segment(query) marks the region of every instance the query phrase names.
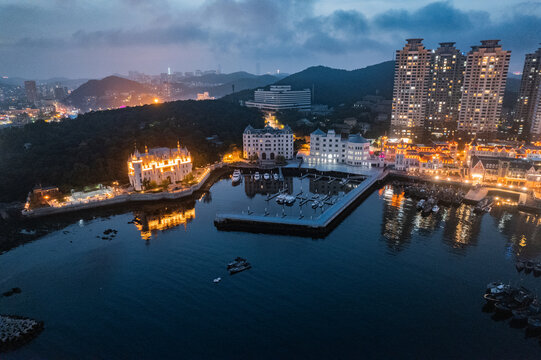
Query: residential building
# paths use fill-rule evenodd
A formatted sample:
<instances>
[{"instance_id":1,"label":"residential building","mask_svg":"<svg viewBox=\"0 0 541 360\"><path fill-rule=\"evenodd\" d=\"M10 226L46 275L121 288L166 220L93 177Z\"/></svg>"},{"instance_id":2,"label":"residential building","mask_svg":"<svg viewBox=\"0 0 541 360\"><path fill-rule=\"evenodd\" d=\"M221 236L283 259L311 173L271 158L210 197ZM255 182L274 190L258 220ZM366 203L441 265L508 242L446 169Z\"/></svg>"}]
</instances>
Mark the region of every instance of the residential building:
<instances>
[{"instance_id":1,"label":"residential building","mask_svg":"<svg viewBox=\"0 0 541 360\"><path fill-rule=\"evenodd\" d=\"M38 100L38 94L37 90L36 83L35 81L25 81L24 84L25 88L26 96L28 103L35 104Z\"/></svg>"},{"instance_id":2,"label":"residential building","mask_svg":"<svg viewBox=\"0 0 541 360\"><path fill-rule=\"evenodd\" d=\"M151 182L160 184L167 180L170 184L182 181L192 170L192 160L189 152L185 147L181 147L179 142L176 149L163 147L149 149L145 147L145 153L140 153L137 148L128 160L128 173L130 183L137 192L146 189Z\"/></svg>"},{"instance_id":3,"label":"residential building","mask_svg":"<svg viewBox=\"0 0 541 360\"><path fill-rule=\"evenodd\" d=\"M330 130L326 133L319 129L310 134L310 150L309 161L330 164L338 164L340 163L355 166L370 166L370 142L364 138L359 134L355 134L345 135L337 134L334 130Z\"/></svg>"},{"instance_id":4,"label":"residential building","mask_svg":"<svg viewBox=\"0 0 541 360\"><path fill-rule=\"evenodd\" d=\"M249 125L244 131L243 136L243 157L248 159L252 158L256 158L264 162L267 161L274 161L277 156L282 156L286 159L293 159L293 144L294 140L293 136L293 132L290 127L286 125L283 129L279 129L268 126L262 129L256 129Z\"/></svg>"},{"instance_id":5,"label":"residential building","mask_svg":"<svg viewBox=\"0 0 541 360\"><path fill-rule=\"evenodd\" d=\"M480 46L472 46L472 50L467 55L464 82L459 112L458 131L460 137L467 139L477 138L490 139L496 136L502 105L508 70L511 51L503 50L498 40L482 40Z\"/></svg>"},{"instance_id":6,"label":"residential building","mask_svg":"<svg viewBox=\"0 0 541 360\"><path fill-rule=\"evenodd\" d=\"M457 127L458 117L458 111L460 102L465 65L465 57L459 50L454 47L455 42L440 43L440 47L433 53L430 69L426 109L426 125L428 134L432 137L441 138L439 137L449 138L453 136Z\"/></svg>"},{"instance_id":7,"label":"residential building","mask_svg":"<svg viewBox=\"0 0 541 360\"><path fill-rule=\"evenodd\" d=\"M391 120L391 136L397 138L408 138L417 141L421 140L424 135L425 115L427 96L427 81L430 75L430 66L431 54L430 50L426 49L422 43L422 39L407 39L407 43L402 50L397 50L396 55L393 96Z\"/></svg>"},{"instance_id":8,"label":"residential building","mask_svg":"<svg viewBox=\"0 0 541 360\"><path fill-rule=\"evenodd\" d=\"M530 54L526 54L517 104L513 126L513 132L517 135L519 139L526 139L537 140L541 139L541 47L535 52Z\"/></svg>"},{"instance_id":9,"label":"residential building","mask_svg":"<svg viewBox=\"0 0 541 360\"><path fill-rule=\"evenodd\" d=\"M245 101L245 106L258 108L263 110L272 111L277 111L281 110L294 109L307 111L311 110L311 89L297 90L291 90L291 85L271 85L269 90L259 89L254 92L254 101Z\"/></svg>"}]
</instances>

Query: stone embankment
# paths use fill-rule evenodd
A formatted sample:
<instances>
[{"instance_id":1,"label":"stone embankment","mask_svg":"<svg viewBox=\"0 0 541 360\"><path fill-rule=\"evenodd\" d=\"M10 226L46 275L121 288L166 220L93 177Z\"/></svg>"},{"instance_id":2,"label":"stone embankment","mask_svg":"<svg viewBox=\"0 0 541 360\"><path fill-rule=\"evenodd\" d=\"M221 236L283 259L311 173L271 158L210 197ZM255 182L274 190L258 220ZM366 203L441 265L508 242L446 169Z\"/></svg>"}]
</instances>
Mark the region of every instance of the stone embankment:
<instances>
[{"instance_id":1,"label":"stone embankment","mask_svg":"<svg viewBox=\"0 0 541 360\"><path fill-rule=\"evenodd\" d=\"M31 218L64 213L101 207L118 205L133 202L155 201L166 200L175 200L190 196L201 189L205 185L206 181L210 178L213 171L222 167L224 164L220 163L209 166L209 170L201 180L197 184L185 189L175 191L152 193L130 193L119 195L109 199L88 202L69 205L58 207L46 207L22 211L23 216Z\"/></svg>"},{"instance_id":2,"label":"stone embankment","mask_svg":"<svg viewBox=\"0 0 541 360\"><path fill-rule=\"evenodd\" d=\"M0 315L0 352L3 352L16 349L32 340L40 334L44 327L43 322L28 318L12 315Z\"/></svg>"}]
</instances>

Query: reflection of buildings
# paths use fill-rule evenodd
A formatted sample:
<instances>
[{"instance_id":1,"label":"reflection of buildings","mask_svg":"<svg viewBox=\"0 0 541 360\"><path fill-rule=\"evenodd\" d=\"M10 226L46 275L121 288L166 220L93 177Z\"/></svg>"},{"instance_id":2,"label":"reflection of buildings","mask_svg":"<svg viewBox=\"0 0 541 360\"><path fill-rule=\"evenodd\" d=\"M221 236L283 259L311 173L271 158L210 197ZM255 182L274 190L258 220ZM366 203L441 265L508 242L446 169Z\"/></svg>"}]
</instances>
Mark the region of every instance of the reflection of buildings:
<instances>
[{"instance_id":1,"label":"reflection of buildings","mask_svg":"<svg viewBox=\"0 0 541 360\"><path fill-rule=\"evenodd\" d=\"M139 211L134 213L135 217L139 220L135 224L141 234L142 239L148 240L152 237L152 233L156 231L161 231L181 225L184 225L185 229L188 222L195 218L195 208L187 209L171 209L163 208L152 212Z\"/></svg>"},{"instance_id":2,"label":"reflection of buildings","mask_svg":"<svg viewBox=\"0 0 541 360\"><path fill-rule=\"evenodd\" d=\"M468 246L477 244L477 239L480 232L482 215L475 214L473 206L465 205L463 204L457 208L453 207L447 208L442 219L444 222L444 226L443 241L455 249L464 249Z\"/></svg>"},{"instance_id":3,"label":"reflection of buildings","mask_svg":"<svg viewBox=\"0 0 541 360\"><path fill-rule=\"evenodd\" d=\"M409 243L411 238L411 234L415 224L415 219L418 214L413 204L407 205L408 204L402 192L398 193L394 193L392 186L387 186L380 190L380 195L384 196L382 230L382 234L387 241L388 247L394 251L402 251Z\"/></svg>"},{"instance_id":4,"label":"reflection of buildings","mask_svg":"<svg viewBox=\"0 0 541 360\"><path fill-rule=\"evenodd\" d=\"M534 259L541 256L541 217L521 212L515 212L511 213L504 209L497 208L490 213L499 232L503 234L507 239L510 252L518 259Z\"/></svg>"},{"instance_id":5,"label":"reflection of buildings","mask_svg":"<svg viewBox=\"0 0 541 360\"><path fill-rule=\"evenodd\" d=\"M245 190L247 197L252 197L256 194L274 194L278 192L283 189L286 189L288 193L292 194L293 190L293 177L285 177L283 181L267 180L262 179L258 181L254 180L248 176L244 177Z\"/></svg>"},{"instance_id":6,"label":"reflection of buildings","mask_svg":"<svg viewBox=\"0 0 541 360\"><path fill-rule=\"evenodd\" d=\"M341 185L339 180L335 180L330 183L328 179L324 179L316 180L314 178L310 178L309 183L309 192L316 194L320 194L337 195L341 192L345 193L349 192L352 188L356 186L355 184L349 183L345 185Z\"/></svg>"}]
</instances>

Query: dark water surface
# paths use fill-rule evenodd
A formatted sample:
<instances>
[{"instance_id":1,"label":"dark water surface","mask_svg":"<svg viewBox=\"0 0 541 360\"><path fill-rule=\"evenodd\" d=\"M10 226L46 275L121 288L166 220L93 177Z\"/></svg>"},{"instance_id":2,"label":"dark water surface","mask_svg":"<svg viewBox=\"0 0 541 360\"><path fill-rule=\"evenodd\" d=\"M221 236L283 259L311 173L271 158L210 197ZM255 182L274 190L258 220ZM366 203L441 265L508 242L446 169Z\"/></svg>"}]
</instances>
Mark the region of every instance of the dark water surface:
<instances>
[{"instance_id":1,"label":"dark water surface","mask_svg":"<svg viewBox=\"0 0 541 360\"><path fill-rule=\"evenodd\" d=\"M520 283L541 294L541 278L517 273L513 266L516 257L541 258L541 225L538 219L526 214L495 210L492 214L476 215L469 206L442 208L439 214L422 217L415 209L415 201L403 197L397 189L386 187L370 196L324 239L217 231L212 222L217 211L252 209L261 213L266 206L263 195L251 191L246 183L234 188L227 179L213 185L210 194L194 203L145 205L137 211L81 221L0 255L0 292L19 286L23 293L0 299L0 313L26 316L45 321L45 330L38 338L20 350L1 355L1 359L44 358L118 359L133 358L433 358L540 359L541 355L540 339L482 310L485 284L496 279ZM254 265L251 270L232 276L227 275L225 264L237 256L244 256ZM102 240L103 231L109 228L118 229L118 235L110 240ZM135 215L142 220L142 225L128 223ZM299 209L296 204L286 210L291 214ZM223 279L217 285L211 281L219 275Z\"/></svg>"}]
</instances>

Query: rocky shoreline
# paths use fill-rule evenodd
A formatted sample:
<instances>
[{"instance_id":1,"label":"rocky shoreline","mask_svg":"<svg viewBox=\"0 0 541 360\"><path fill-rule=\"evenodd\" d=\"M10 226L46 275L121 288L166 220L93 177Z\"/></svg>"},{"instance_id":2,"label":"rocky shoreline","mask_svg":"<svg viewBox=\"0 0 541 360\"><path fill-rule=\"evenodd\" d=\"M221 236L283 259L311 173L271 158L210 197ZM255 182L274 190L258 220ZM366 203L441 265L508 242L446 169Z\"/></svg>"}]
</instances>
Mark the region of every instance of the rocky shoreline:
<instances>
[{"instance_id":1,"label":"rocky shoreline","mask_svg":"<svg viewBox=\"0 0 541 360\"><path fill-rule=\"evenodd\" d=\"M0 315L0 353L3 352L13 350L22 346L29 342L39 335L44 328L44 322L20 316L12 315Z\"/></svg>"}]
</instances>

